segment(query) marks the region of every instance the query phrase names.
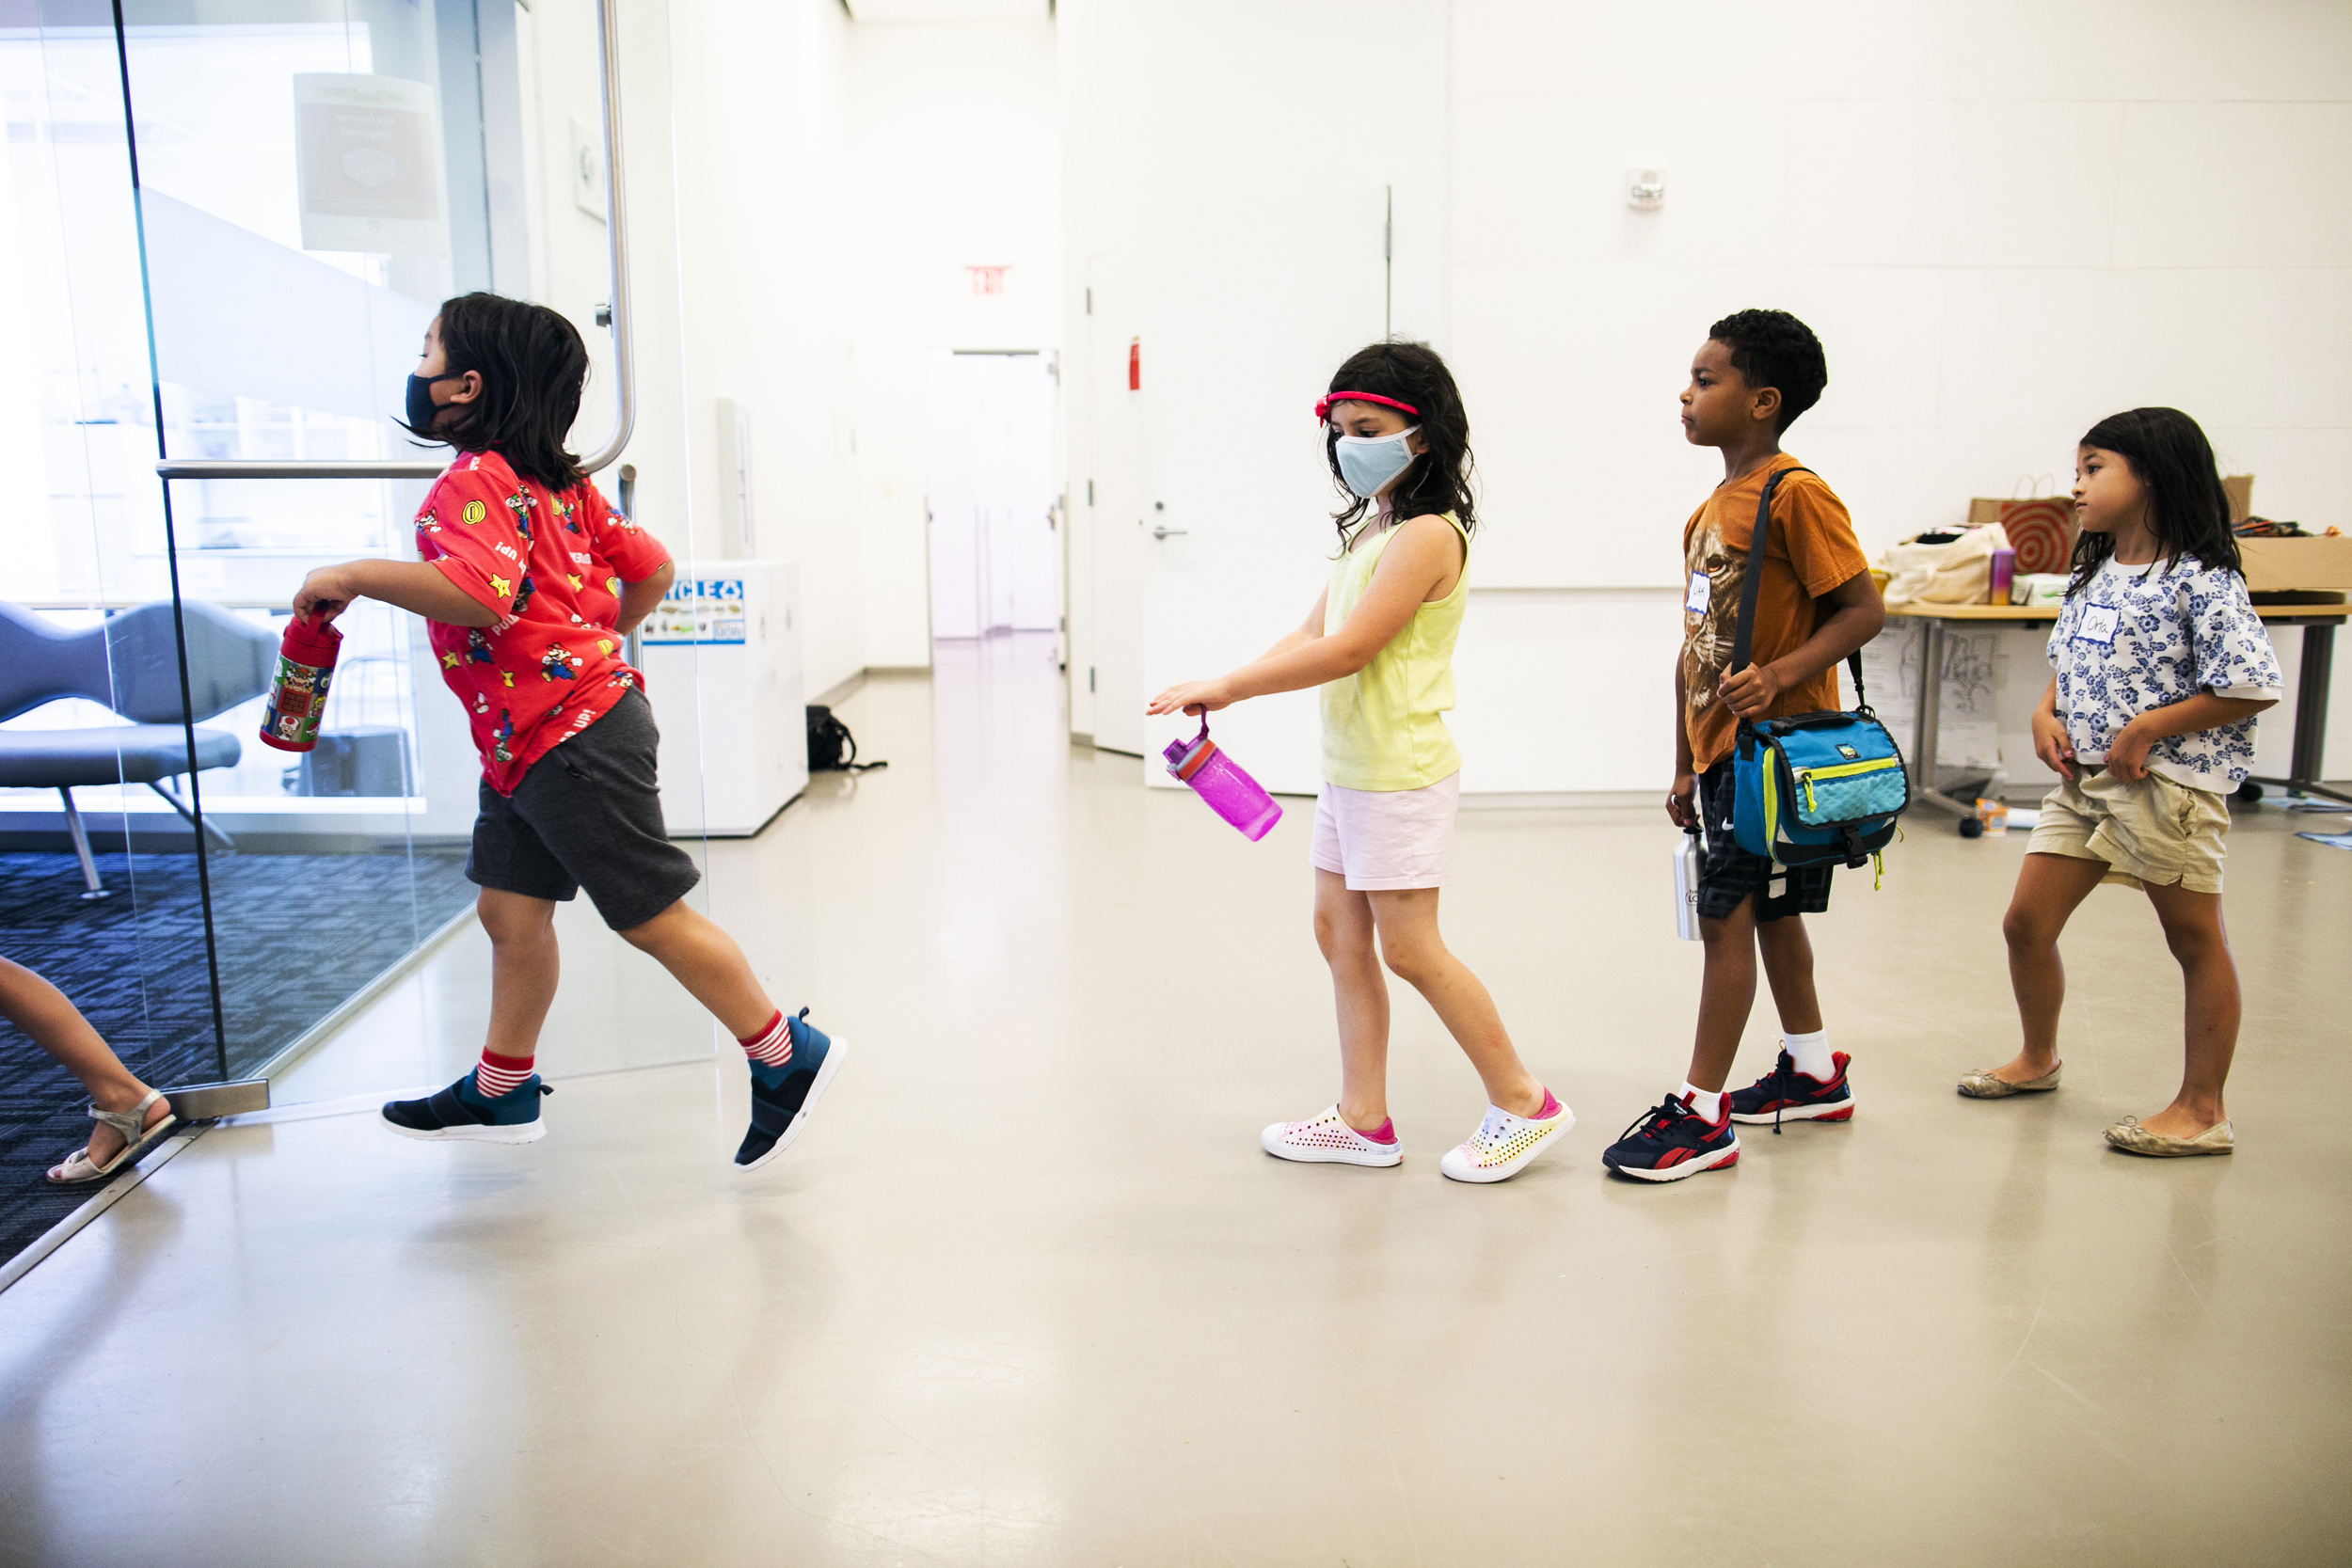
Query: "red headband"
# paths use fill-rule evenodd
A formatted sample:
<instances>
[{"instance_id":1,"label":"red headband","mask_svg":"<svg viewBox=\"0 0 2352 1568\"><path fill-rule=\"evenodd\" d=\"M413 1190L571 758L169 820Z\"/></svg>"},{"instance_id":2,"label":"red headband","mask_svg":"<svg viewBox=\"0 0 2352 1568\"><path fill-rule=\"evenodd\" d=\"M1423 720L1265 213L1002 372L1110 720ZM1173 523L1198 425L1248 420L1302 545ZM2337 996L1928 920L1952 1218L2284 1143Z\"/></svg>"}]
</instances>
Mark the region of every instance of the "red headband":
<instances>
[{"instance_id":1,"label":"red headband","mask_svg":"<svg viewBox=\"0 0 2352 1568\"><path fill-rule=\"evenodd\" d=\"M1397 409L1418 418L1420 410L1413 405L1382 396L1356 391L1338 391L1327 394L1316 403L1315 415L1319 421L1327 421L1330 408L1336 402L1354 401L1378 404Z\"/></svg>"}]
</instances>

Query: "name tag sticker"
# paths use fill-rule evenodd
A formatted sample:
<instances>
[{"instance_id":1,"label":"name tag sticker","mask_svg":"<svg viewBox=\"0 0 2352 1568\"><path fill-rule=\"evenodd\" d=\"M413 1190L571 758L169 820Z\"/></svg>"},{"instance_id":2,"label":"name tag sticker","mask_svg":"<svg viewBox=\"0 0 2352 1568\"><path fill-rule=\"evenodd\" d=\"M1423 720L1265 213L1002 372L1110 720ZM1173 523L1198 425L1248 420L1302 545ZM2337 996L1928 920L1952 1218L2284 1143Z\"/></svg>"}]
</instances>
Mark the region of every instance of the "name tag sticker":
<instances>
[{"instance_id":1,"label":"name tag sticker","mask_svg":"<svg viewBox=\"0 0 2352 1568\"><path fill-rule=\"evenodd\" d=\"M1711 581L1705 573L1693 570L1690 574L1689 586L1686 597L1685 609L1688 613L1703 615L1708 611L1711 599Z\"/></svg>"},{"instance_id":2,"label":"name tag sticker","mask_svg":"<svg viewBox=\"0 0 2352 1568\"><path fill-rule=\"evenodd\" d=\"M2073 641L2111 648L2120 626L2120 610L2114 606L2086 606Z\"/></svg>"}]
</instances>

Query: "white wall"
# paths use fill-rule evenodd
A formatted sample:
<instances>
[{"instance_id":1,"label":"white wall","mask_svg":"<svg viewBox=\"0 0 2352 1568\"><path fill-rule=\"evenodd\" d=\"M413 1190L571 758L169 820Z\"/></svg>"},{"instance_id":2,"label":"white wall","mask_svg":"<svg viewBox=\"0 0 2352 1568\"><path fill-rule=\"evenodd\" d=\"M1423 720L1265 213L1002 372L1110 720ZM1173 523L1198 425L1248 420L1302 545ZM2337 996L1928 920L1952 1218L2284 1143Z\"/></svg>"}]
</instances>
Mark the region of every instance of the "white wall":
<instances>
[{"instance_id":1,"label":"white wall","mask_svg":"<svg viewBox=\"0 0 2352 1568\"><path fill-rule=\"evenodd\" d=\"M855 419L866 666L929 666L930 647L925 513L927 350L994 348L1059 350L1062 342L1060 121L1054 24L1041 21L986 24L856 24L848 29L850 136L846 245L856 259L847 296L855 323ZM1006 266L1000 294L976 294L968 266Z\"/></svg>"},{"instance_id":2,"label":"white wall","mask_svg":"<svg viewBox=\"0 0 2352 1568\"><path fill-rule=\"evenodd\" d=\"M1116 0L1066 0L1058 7L1065 113L1067 331L1073 349L1089 336L1082 285L1090 265L1133 288L1154 288L1156 237L1189 223L1220 226L1191 243L1222 243L1239 270L1263 263L1271 288L1312 287L1319 260L1284 243L1278 257L1253 251L1253 235L1231 217L1249 205L1391 189L1397 221L1391 318L1398 332L1446 341L1448 315L1444 5L1434 0L1199 0L1173 8ZM1065 384L1072 507L1072 724L1075 731L1136 748L1145 668L1155 681L1181 676L1108 644L1131 628L1159 562L1183 570L1184 560L1158 543L1136 564L1135 517L1162 497L1135 488L1143 480L1194 467L1231 475L1230 515L1282 541L1328 541L1327 509L1264 516L1265 463L1286 451L1309 466L1294 494L1324 496L1310 410L1322 381L1271 388L1248 341L1224 341L1193 325L1216 317L1216 298L1097 301L1100 351ZM1298 578L1276 623L1212 628L1234 646L1263 647L1311 604L1327 543L1312 542L1267 571ZM1232 397L1178 407L1160 397L1171 354L1198 359L1223 355ZM1234 427L1229 404L1265 396L1295 413L1291 425ZM1144 391L1123 392L1126 337L1144 331ZM1426 112L1391 114L1391 95L1407 83L1426 83ZM1084 374L1112 377L1111 396L1091 405L1080 390ZM1220 519L1185 518L1194 553ZM1083 673L1099 663L1105 686L1089 694ZM1263 624L1278 612L1252 603L1248 616ZM1243 713L1227 721L1242 731L1260 716ZM1173 725L1154 729L1145 751L1166 739ZM1379 266L1376 254L1332 264ZM1084 505L1089 477L1102 505ZM1174 338L1152 325L1185 322ZM1272 294L1235 312L1253 316ZM1356 342L1378 336L1376 317ZM1220 289L1237 268L1217 267ZM1281 766L1264 770L1285 788Z\"/></svg>"},{"instance_id":3,"label":"white wall","mask_svg":"<svg viewBox=\"0 0 2352 1568\"><path fill-rule=\"evenodd\" d=\"M718 401L728 399L748 416L754 553L800 564L803 678L812 695L866 665L865 606L852 445L854 315L848 303L857 259L850 243L849 24L835 0L670 0L679 219L672 247L679 288L673 300L681 364L680 420L688 442L695 539L705 554L719 553L722 478Z\"/></svg>"},{"instance_id":4,"label":"white wall","mask_svg":"<svg viewBox=\"0 0 2352 1568\"><path fill-rule=\"evenodd\" d=\"M683 561L721 551L719 399L748 413L756 554L796 561L801 566L803 668L811 695L867 667L929 663L924 516L924 354L929 348L1059 346L1058 138L1052 24L852 24L836 0L631 0L624 8L624 83L640 408L628 459L639 467L639 515ZM595 9L581 0L544 0L521 18L533 197L530 209L534 293L585 323L607 293L603 225L574 208L562 174L571 117L597 125ZM610 426L610 350L602 334L588 332L596 366L579 438L599 442ZM966 264L1008 264L1003 295L974 296Z\"/></svg>"},{"instance_id":5,"label":"white wall","mask_svg":"<svg viewBox=\"0 0 2352 1568\"><path fill-rule=\"evenodd\" d=\"M1129 0L1065 0L1062 9L1071 170L1068 254L1075 259L1130 230L1138 192L1323 177L1397 183L1399 330L1427 337L1451 357L1472 412L1486 524L1459 665L1466 788L1516 791L1647 789L1662 782L1680 523L1722 474L1716 457L1682 443L1673 399L1709 321L1751 304L1794 309L1825 340L1833 381L1788 444L1846 496L1870 552L2034 474L2065 477L2078 434L2102 415L2138 404L2173 403L2202 420L2231 470L2256 472L2258 511L2352 526L2352 498L2330 481L2352 423L2352 389L2331 369L2352 346L2352 7L2252 0L2234 5L1931 0L1700 0L1670 9L1584 0L1279 0L1147 8ZM2341 639L2329 772L2352 774L2352 636ZM1657 213L1624 205L1625 170L1664 165L1670 195ZM1581 742L1571 749L1529 714L1560 714L1572 685ZM2291 705L2271 721L2265 752L2284 747ZM2292 670L2298 634L2279 638Z\"/></svg>"}]
</instances>

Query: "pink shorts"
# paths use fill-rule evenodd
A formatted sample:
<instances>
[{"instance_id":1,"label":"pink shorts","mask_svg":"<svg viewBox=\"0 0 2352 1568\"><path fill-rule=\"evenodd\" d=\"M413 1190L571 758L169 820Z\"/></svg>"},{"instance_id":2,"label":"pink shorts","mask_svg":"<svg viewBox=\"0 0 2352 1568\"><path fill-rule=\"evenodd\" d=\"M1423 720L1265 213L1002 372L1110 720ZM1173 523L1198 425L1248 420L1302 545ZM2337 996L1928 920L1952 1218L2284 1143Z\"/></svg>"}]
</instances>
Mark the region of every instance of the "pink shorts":
<instances>
[{"instance_id":1,"label":"pink shorts","mask_svg":"<svg viewBox=\"0 0 2352 1568\"><path fill-rule=\"evenodd\" d=\"M1459 792L1459 771L1432 784L1413 790L1364 791L1325 783L1317 804L1310 857L1316 868L1343 876L1349 891L1379 891L1442 887L1450 875L1452 843Z\"/></svg>"}]
</instances>

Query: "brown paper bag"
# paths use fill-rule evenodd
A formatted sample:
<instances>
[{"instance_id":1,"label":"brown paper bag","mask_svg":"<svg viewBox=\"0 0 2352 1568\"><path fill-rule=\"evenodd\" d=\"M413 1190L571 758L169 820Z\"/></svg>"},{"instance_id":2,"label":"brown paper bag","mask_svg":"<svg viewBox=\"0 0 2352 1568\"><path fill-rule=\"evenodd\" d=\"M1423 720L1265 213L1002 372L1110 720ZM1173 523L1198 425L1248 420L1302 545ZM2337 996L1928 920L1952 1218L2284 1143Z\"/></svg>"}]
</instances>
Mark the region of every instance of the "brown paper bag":
<instances>
[{"instance_id":1,"label":"brown paper bag","mask_svg":"<svg viewBox=\"0 0 2352 1568\"><path fill-rule=\"evenodd\" d=\"M2225 476L2222 482L2230 509L2230 519L2233 529L2252 515L2251 496L2254 475Z\"/></svg>"}]
</instances>

